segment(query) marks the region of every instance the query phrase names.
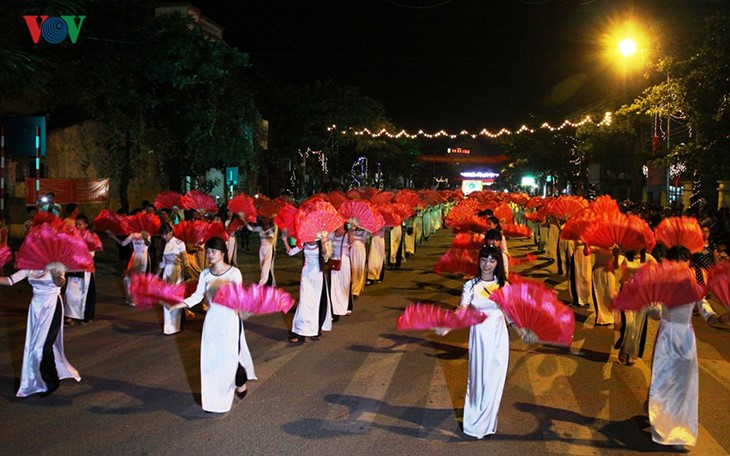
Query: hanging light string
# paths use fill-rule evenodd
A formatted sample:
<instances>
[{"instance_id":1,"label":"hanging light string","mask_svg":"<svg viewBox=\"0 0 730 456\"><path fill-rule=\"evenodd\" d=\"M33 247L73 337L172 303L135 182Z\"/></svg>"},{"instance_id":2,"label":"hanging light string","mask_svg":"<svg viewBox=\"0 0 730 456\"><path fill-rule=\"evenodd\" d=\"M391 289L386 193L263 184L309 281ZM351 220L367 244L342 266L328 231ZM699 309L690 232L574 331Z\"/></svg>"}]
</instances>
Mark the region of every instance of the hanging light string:
<instances>
[{"instance_id":1,"label":"hanging light string","mask_svg":"<svg viewBox=\"0 0 730 456\"><path fill-rule=\"evenodd\" d=\"M534 133L539 129L546 129L552 131L559 131L569 127L576 128L586 124L594 124L597 126L610 126L613 120L611 112L606 112L601 120L597 122L593 120L590 116L586 116L579 121L573 122L567 119L562 122L559 126L553 126L546 122L542 124L539 128L534 129L524 125L514 131L504 128L495 133L493 133L486 129L482 129L479 133L471 133L466 130L462 130L458 134L454 134L441 130L434 133L430 133L420 130L416 133L410 133L405 130L402 130L396 133L383 129L375 132L368 129L357 130L350 128L339 131L343 135L368 136L375 138L386 136L390 138L407 138L414 139L418 137L433 138L445 137L454 138L461 136L469 136L473 138L480 136L495 138L505 135L509 135L529 133ZM336 125L332 125L326 129L331 132L337 131Z\"/></svg>"}]
</instances>

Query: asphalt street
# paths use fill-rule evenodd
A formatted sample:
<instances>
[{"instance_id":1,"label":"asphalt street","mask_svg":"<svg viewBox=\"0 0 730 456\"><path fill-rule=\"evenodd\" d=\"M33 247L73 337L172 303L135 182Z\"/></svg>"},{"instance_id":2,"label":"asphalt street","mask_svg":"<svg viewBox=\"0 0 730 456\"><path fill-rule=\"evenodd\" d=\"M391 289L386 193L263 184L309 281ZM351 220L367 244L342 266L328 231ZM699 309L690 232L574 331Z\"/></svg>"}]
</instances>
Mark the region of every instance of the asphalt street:
<instances>
[{"instance_id":1,"label":"asphalt street","mask_svg":"<svg viewBox=\"0 0 730 456\"><path fill-rule=\"evenodd\" d=\"M123 304L122 280L114 246L105 241L108 250L97 255L97 313L93 323L65 327L66 358L81 372L82 381L65 380L50 397L15 398L20 374L30 288L27 283L0 289L0 419L5 430L0 439L0 454L84 455L89 454L159 455L174 454L334 455L475 454L525 455L532 454L617 455L635 453L674 454L678 451L651 442L646 406L653 341L658 324L651 321L647 354L631 368L617 363L611 327L594 327L590 309L577 309L574 342L570 349L527 345L511 333L510 364L501 407L497 434L480 441L465 436L460 429L467 373L467 330L457 330L442 338L430 332L399 332L394 324L406 305L419 300L458 305L462 279L435 275L431 267L452 242L453 235L445 229L433 235L396 271L386 271L384 283L368 286L355 304L353 315L343 318L319 340L293 346L286 341L293 314L251 317L245 324L248 343L254 359L258 381L251 381L248 395L225 414L203 413L200 404L199 352L203 313L187 323L183 332L172 336L162 335L162 310L140 311ZM700 371L699 440L692 453L704 455L730 454L728 391L730 384L730 326L711 326L695 316ZM280 246L275 266L278 284L296 296L302 256L287 257ZM567 300L567 284L544 259L513 268L518 272L547 281ZM258 279L257 239L251 236L251 250L238 259L246 284ZM527 240L511 240L510 252L517 257L535 250Z\"/></svg>"}]
</instances>

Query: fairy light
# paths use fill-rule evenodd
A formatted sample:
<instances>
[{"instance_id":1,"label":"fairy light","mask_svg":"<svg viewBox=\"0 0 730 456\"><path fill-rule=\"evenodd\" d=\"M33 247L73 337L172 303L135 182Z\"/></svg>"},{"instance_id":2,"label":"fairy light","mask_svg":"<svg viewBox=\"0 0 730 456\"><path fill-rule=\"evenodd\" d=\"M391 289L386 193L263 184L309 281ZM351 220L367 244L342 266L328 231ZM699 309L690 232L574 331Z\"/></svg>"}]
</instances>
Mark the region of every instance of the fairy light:
<instances>
[{"instance_id":1,"label":"fairy light","mask_svg":"<svg viewBox=\"0 0 730 456\"><path fill-rule=\"evenodd\" d=\"M559 126L554 126L546 122L542 124L537 128L531 128L526 125L522 125L519 129L512 131L504 127L495 133L483 128L479 133L473 133L466 130L462 130L457 133L450 133L444 130L440 130L433 133L428 133L423 130L419 130L415 133L410 133L404 129L397 132L391 132L384 128L377 131L374 131L367 128L356 130L351 128L339 131L342 135L369 136L374 138L378 138L384 136L393 139L406 138L413 139L419 137L431 139L445 137L452 138L456 138L460 136L469 136L473 138L480 136L495 138L505 135L515 135L528 133L532 134L539 130L559 131L568 128L576 128L588 124L594 124L599 127L612 125L614 115L610 112L606 112L601 120L595 122L591 116L586 116L576 122L566 119ZM335 124L326 129L331 132L338 130Z\"/></svg>"},{"instance_id":2,"label":"fairy light","mask_svg":"<svg viewBox=\"0 0 730 456\"><path fill-rule=\"evenodd\" d=\"M381 168L381 163L377 162L376 167L376 171L374 177L375 183L377 188L381 190L384 188L383 174Z\"/></svg>"},{"instance_id":3,"label":"fairy light","mask_svg":"<svg viewBox=\"0 0 730 456\"><path fill-rule=\"evenodd\" d=\"M440 188L440 184L445 184L447 188L448 187L449 179L446 177L437 177L433 176L435 177L433 178L436 185L436 189Z\"/></svg>"},{"instance_id":4,"label":"fairy light","mask_svg":"<svg viewBox=\"0 0 730 456\"><path fill-rule=\"evenodd\" d=\"M351 174L353 181L353 187L357 187L362 186L361 182L358 178L359 175L361 179L366 180L368 173L368 160L366 156L361 156L354 162L351 168Z\"/></svg>"},{"instance_id":5,"label":"fairy light","mask_svg":"<svg viewBox=\"0 0 730 456\"><path fill-rule=\"evenodd\" d=\"M673 180L677 179L682 173L686 171L686 166L682 163L678 163L676 164L672 164L669 169L670 173L670 178Z\"/></svg>"},{"instance_id":6,"label":"fairy light","mask_svg":"<svg viewBox=\"0 0 730 456\"><path fill-rule=\"evenodd\" d=\"M649 173L649 169L647 165L643 165L642 168L642 173L645 178L648 178Z\"/></svg>"},{"instance_id":7,"label":"fairy light","mask_svg":"<svg viewBox=\"0 0 730 456\"><path fill-rule=\"evenodd\" d=\"M320 150L313 151L309 147L304 153L300 150L298 151L300 157L306 160L310 155L316 156L320 164L322 172L325 174L328 174L327 159L323 152Z\"/></svg>"}]
</instances>

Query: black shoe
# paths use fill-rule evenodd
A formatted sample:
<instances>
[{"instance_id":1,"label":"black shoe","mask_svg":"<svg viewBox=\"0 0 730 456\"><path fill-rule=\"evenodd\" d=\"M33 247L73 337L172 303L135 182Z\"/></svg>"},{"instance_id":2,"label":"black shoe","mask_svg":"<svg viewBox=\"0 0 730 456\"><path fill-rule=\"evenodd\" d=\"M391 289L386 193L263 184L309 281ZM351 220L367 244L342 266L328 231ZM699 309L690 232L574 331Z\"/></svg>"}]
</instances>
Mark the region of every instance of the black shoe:
<instances>
[{"instance_id":1,"label":"black shoe","mask_svg":"<svg viewBox=\"0 0 730 456\"><path fill-rule=\"evenodd\" d=\"M332 320L334 322L338 322L340 319L340 315L333 315Z\"/></svg>"},{"instance_id":2,"label":"black shoe","mask_svg":"<svg viewBox=\"0 0 730 456\"><path fill-rule=\"evenodd\" d=\"M248 389L242 391L238 391L237 389L236 394L239 399L244 399L246 396L248 392Z\"/></svg>"},{"instance_id":3,"label":"black shoe","mask_svg":"<svg viewBox=\"0 0 730 456\"><path fill-rule=\"evenodd\" d=\"M312 336L311 339L313 341L318 341L320 340L320 336L319 335L317 336Z\"/></svg>"}]
</instances>

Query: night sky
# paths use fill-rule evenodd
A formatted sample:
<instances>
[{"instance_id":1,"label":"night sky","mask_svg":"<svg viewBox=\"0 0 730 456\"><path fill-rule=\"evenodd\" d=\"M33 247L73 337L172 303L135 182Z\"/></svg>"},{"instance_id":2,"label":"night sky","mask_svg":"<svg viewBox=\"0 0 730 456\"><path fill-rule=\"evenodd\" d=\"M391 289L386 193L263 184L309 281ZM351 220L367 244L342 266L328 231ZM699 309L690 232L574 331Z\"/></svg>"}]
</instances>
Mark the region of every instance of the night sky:
<instances>
[{"instance_id":1,"label":"night sky","mask_svg":"<svg viewBox=\"0 0 730 456\"><path fill-rule=\"evenodd\" d=\"M398 128L433 130L518 128L521 124L538 125L543 121L558 122L577 110L603 99L639 94L641 71L627 82L601 58L601 36L612 23L622 22L625 17L639 17L666 48L681 38L706 11L723 2L682 0L628 2L616 0L471 0L430 0L248 1L202 0L193 2L208 17L225 27L224 40L250 55L254 67L284 82L298 83L330 79L339 84L359 87L363 93L383 103L389 118Z\"/></svg>"}]
</instances>

